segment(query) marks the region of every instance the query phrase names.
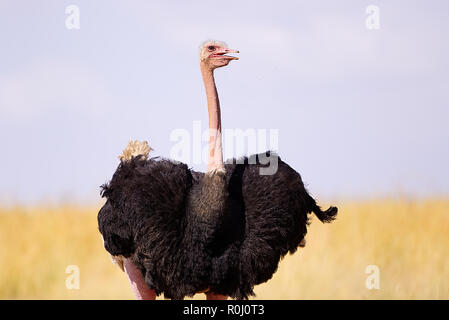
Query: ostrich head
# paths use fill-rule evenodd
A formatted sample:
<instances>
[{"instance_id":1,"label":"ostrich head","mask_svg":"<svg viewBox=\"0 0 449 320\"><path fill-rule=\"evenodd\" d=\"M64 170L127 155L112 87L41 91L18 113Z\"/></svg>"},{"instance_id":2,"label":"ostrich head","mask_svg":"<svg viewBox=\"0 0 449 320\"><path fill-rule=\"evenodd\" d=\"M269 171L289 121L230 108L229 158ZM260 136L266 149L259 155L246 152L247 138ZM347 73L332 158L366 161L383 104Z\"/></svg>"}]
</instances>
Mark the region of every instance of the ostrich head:
<instances>
[{"instance_id":1,"label":"ostrich head","mask_svg":"<svg viewBox=\"0 0 449 320\"><path fill-rule=\"evenodd\" d=\"M200 62L209 69L214 70L214 69L228 65L231 60L238 60L238 58L236 57L225 55L231 53L239 53L239 51L229 49L224 42L216 41L206 41L201 45L200 50Z\"/></svg>"}]
</instances>

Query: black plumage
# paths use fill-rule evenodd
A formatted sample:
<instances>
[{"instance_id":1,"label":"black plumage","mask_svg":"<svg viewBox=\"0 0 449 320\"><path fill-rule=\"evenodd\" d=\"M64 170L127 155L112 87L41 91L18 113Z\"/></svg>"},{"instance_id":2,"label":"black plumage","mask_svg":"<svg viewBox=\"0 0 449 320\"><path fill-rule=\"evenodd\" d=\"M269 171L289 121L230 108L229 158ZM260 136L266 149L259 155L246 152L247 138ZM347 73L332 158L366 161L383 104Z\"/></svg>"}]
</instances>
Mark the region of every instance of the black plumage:
<instances>
[{"instance_id":1,"label":"black plumage","mask_svg":"<svg viewBox=\"0 0 449 320\"><path fill-rule=\"evenodd\" d=\"M338 212L335 206L323 212L306 190L299 174L275 154L269 152L241 159L225 165L225 172L203 173L192 171L185 164L165 159L137 156L120 163L111 181L102 186L102 195L107 200L98 215L99 229L103 237L106 250L111 254L130 258L142 273L149 289L154 289L157 295L163 293L167 298L180 299L205 290L239 299L246 299L253 295L254 286L269 280L277 269L280 260L287 252L294 253L307 233L308 214L314 212L322 222L331 222ZM275 158L278 164L277 171L271 175L260 175L260 169L267 166L260 161L260 156Z\"/></svg>"}]
</instances>

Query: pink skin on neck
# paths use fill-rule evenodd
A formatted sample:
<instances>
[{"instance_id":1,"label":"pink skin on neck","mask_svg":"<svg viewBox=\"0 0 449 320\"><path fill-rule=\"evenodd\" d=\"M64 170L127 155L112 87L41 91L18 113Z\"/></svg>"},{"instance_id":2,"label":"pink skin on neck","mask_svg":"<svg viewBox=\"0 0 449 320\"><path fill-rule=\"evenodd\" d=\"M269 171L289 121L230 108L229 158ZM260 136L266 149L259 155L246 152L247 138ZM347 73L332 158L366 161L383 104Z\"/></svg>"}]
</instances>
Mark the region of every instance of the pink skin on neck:
<instances>
[{"instance_id":1,"label":"pink skin on neck","mask_svg":"<svg viewBox=\"0 0 449 320\"><path fill-rule=\"evenodd\" d=\"M203 62L201 64L201 71L205 87L208 107L209 121L209 149L208 166L207 170L208 172L215 169L220 169L224 168L223 162L222 147L221 113L218 95L214 80L213 69L209 67Z\"/></svg>"},{"instance_id":2,"label":"pink skin on neck","mask_svg":"<svg viewBox=\"0 0 449 320\"><path fill-rule=\"evenodd\" d=\"M201 50L200 60L201 71L205 87L208 107L209 119L209 143L208 172L220 169L224 169L222 149L222 137L221 116L220 105L217 90L215 84L213 71L217 68L227 66L231 60L237 60L239 58L227 55L229 53L237 53L240 51L228 49L224 43L213 41L204 43Z\"/></svg>"}]
</instances>

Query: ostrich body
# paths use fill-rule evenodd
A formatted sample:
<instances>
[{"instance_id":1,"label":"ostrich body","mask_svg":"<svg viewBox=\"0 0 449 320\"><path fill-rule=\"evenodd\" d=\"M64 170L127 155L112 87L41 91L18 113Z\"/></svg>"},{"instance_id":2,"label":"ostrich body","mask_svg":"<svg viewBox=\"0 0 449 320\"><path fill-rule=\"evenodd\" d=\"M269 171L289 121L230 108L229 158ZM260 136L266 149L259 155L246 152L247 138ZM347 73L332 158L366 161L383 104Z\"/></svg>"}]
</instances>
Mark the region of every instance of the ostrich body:
<instances>
[{"instance_id":1,"label":"ostrich body","mask_svg":"<svg viewBox=\"0 0 449 320\"><path fill-rule=\"evenodd\" d=\"M148 158L149 147L147 143L131 142L124 151L119 165L110 182L102 187L102 196L107 199L98 216L99 229L103 237L105 248L126 271L137 298L151 298L162 293L166 298L179 299L206 291L210 297L230 297L240 299L246 299L253 295L254 286L269 280L277 269L280 260L287 252L294 253L298 247L304 245L309 213L315 213L321 222L331 222L338 212L334 206L323 212L306 190L299 174L274 153L268 152L223 163L221 136L220 105L213 75L215 69L226 65L236 58L225 55L236 51L228 49L222 42L206 42L201 48L201 68L208 103L210 135L208 168L205 174L191 170L184 163L158 158ZM273 174L263 175L260 171L267 168L267 158L277 162L277 171Z\"/></svg>"}]
</instances>

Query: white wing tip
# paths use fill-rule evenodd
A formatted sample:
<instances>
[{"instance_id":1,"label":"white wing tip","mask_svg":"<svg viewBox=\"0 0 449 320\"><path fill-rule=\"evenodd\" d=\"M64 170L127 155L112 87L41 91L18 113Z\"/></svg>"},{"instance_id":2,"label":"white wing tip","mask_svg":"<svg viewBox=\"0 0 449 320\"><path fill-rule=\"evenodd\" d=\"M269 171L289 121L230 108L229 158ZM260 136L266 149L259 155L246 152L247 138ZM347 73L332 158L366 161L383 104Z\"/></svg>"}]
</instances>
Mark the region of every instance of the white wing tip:
<instances>
[{"instance_id":1,"label":"white wing tip","mask_svg":"<svg viewBox=\"0 0 449 320\"><path fill-rule=\"evenodd\" d=\"M147 141L143 141L133 140L130 139L129 143L123 151L119 158L121 161L128 161L132 159L134 157L141 155L143 160L147 160L149 154L151 150L153 150L149 145Z\"/></svg>"}]
</instances>

